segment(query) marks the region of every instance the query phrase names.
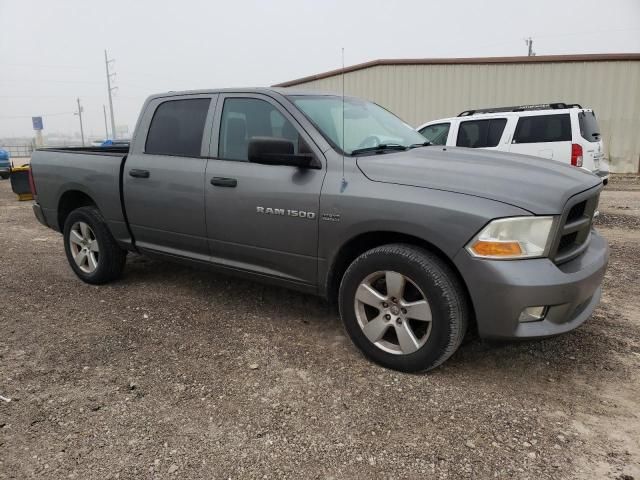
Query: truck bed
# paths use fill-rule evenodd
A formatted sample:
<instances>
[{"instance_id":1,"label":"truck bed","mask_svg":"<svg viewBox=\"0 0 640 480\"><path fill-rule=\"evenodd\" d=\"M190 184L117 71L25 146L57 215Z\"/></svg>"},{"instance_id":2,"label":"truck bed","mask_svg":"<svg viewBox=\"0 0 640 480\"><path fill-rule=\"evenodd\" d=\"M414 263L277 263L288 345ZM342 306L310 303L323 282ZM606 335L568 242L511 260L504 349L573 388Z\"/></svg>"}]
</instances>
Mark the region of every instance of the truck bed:
<instances>
[{"instance_id":1,"label":"truck bed","mask_svg":"<svg viewBox=\"0 0 640 480\"><path fill-rule=\"evenodd\" d=\"M41 207L47 223L50 227L60 231L63 227L58 220L58 213L63 209L66 202L83 195L98 207L117 241L125 243L131 240L127 227L121 200L121 180L122 170L129 148L124 145L103 147L66 147L37 149L32 155L31 168L34 176L37 180L36 199Z\"/></svg>"}]
</instances>

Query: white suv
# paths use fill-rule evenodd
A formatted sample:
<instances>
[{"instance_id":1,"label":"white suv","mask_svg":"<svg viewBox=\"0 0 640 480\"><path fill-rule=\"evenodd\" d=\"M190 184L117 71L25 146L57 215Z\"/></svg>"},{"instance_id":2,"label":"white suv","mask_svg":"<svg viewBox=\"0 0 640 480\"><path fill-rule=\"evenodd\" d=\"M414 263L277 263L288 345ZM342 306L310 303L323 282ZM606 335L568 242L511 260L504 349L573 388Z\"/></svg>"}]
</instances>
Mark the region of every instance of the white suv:
<instances>
[{"instance_id":1,"label":"white suv","mask_svg":"<svg viewBox=\"0 0 640 480\"><path fill-rule=\"evenodd\" d=\"M594 111L575 104L554 103L538 105L528 105L471 110L464 111L456 117L431 121L416 129L433 144L497 150L536 156L555 160L585 169L601 177L606 186L609 172L603 157L603 144L599 127Z\"/></svg>"}]
</instances>

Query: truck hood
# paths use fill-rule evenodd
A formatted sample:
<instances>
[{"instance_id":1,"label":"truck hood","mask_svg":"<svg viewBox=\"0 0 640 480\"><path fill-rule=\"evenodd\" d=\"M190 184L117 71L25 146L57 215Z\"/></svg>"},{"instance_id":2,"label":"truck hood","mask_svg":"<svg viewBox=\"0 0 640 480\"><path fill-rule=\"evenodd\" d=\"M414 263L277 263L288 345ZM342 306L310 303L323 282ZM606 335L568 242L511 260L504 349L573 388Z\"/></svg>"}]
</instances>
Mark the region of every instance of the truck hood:
<instances>
[{"instance_id":1,"label":"truck hood","mask_svg":"<svg viewBox=\"0 0 640 480\"><path fill-rule=\"evenodd\" d=\"M598 177L581 169L552 160L503 152L451 147L437 147L433 146L414 149L402 152L357 157L357 165L366 177L373 181L436 189L476 196L505 203L527 210L536 215L546 215L559 214L567 201L571 196L599 185L601 181Z\"/></svg>"}]
</instances>

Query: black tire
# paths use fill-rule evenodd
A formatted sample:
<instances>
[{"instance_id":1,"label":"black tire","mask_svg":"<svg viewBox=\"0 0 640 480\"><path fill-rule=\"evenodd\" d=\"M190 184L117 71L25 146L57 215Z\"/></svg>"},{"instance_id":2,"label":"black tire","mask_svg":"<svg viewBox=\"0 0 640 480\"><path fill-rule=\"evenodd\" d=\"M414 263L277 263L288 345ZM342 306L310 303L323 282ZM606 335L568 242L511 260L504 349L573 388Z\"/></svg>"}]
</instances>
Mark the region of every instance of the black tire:
<instances>
[{"instance_id":1,"label":"black tire","mask_svg":"<svg viewBox=\"0 0 640 480\"><path fill-rule=\"evenodd\" d=\"M79 208L71 212L66 219L63 232L65 250L69 264L76 275L83 281L90 284L104 284L118 279L124 270L127 252L119 247L108 228L103 217L97 208L89 206ZM99 255L97 261L97 266L93 272L87 273L78 266L72 254L70 238L72 227L78 222L84 222L91 228L99 247Z\"/></svg>"},{"instance_id":2,"label":"black tire","mask_svg":"<svg viewBox=\"0 0 640 480\"><path fill-rule=\"evenodd\" d=\"M411 245L399 244L391 244L372 249L359 256L348 268L342 279L339 294L339 304L340 314L347 332L356 346L371 360L384 367L405 372L417 372L430 370L440 365L456 351L464 338L470 316L467 298L463 287L452 269L438 256L422 248ZM429 304L432 318L429 333L423 337L425 343L414 352L405 354L390 353L379 347L365 335L356 315L356 293L361 283L373 273L386 271L397 272L411 281L423 294Z\"/></svg>"},{"instance_id":3,"label":"black tire","mask_svg":"<svg viewBox=\"0 0 640 480\"><path fill-rule=\"evenodd\" d=\"M9 179L9 174L0 174L0 178L4 180Z\"/></svg>"}]
</instances>

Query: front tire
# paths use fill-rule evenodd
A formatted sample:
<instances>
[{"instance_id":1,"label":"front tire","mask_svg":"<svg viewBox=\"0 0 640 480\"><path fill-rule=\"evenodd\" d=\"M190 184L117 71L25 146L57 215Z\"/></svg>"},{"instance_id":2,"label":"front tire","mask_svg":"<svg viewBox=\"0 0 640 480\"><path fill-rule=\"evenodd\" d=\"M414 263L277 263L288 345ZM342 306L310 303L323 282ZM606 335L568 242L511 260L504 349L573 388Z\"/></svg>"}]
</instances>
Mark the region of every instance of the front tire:
<instances>
[{"instance_id":1,"label":"front tire","mask_svg":"<svg viewBox=\"0 0 640 480\"><path fill-rule=\"evenodd\" d=\"M81 207L71 212L65 222L63 233L65 250L69 264L76 275L83 281L90 284L102 284L110 282L120 277L123 271L126 260L126 251L121 249L117 244L98 209L94 207Z\"/></svg>"},{"instance_id":2,"label":"front tire","mask_svg":"<svg viewBox=\"0 0 640 480\"><path fill-rule=\"evenodd\" d=\"M427 371L440 365L455 352L463 340L467 327L469 315L468 302L463 288L452 269L438 256L424 249L412 245L392 244L372 249L359 256L349 267L342 278L339 295L340 313L347 332L356 346L371 360L387 368L407 372Z\"/></svg>"}]
</instances>

